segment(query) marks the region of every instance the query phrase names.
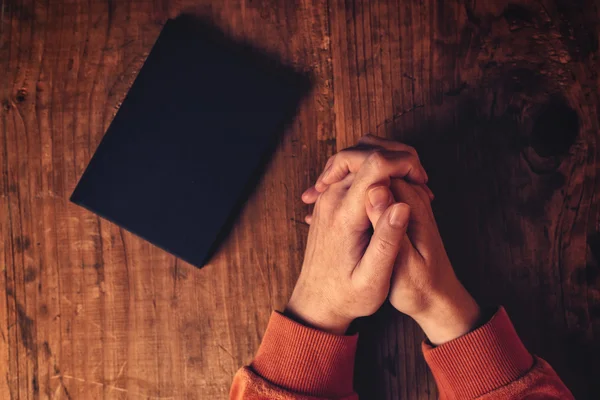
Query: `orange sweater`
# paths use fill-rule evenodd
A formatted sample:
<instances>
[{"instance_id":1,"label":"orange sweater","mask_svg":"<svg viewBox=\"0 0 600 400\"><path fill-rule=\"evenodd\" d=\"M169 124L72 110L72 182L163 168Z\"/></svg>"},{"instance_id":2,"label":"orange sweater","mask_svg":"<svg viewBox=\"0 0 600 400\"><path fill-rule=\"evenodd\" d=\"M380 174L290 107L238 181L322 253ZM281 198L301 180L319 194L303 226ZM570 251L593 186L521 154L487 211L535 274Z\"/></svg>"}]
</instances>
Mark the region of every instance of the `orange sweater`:
<instances>
[{"instance_id":1,"label":"orange sweater","mask_svg":"<svg viewBox=\"0 0 600 400\"><path fill-rule=\"evenodd\" d=\"M500 309L487 323L466 335L437 347L422 343L424 356L435 378L442 399L573 399L572 395L551 367L543 360L529 354L520 340L504 309ZM252 364L239 370L234 379L230 395L233 400L275 399L280 400L359 399L352 387L355 351L358 337L333 335L304 326L274 311L261 345Z\"/></svg>"}]
</instances>

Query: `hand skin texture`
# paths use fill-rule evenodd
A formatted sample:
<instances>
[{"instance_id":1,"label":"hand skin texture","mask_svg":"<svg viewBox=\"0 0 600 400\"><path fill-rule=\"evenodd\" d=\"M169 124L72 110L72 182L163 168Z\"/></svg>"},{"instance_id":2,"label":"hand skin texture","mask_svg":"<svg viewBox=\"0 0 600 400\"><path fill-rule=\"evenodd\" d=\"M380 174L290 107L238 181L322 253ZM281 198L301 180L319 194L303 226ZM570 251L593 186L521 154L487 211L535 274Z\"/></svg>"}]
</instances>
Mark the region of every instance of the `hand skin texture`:
<instances>
[{"instance_id":1,"label":"hand skin texture","mask_svg":"<svg viewBox=\"0 0 600 400\"><path fill-rule=\"evenodd\" d=\"M499 307L494 314L487 313L483 322L478 306L456 277L441 240L431 207L433 195L426 185L427 176L414 149L396 142L366 136L356 145L331 157L317 182L302 195L303 202L314 205L313 214L306 219L310 226L305 257L301 273L284 315L274 311L254 361L237 373L230 393L230 399L359 399L352 385L358 335L344 336L353 318L373 314L387 298L394 307L415 319L430 339L422 343L423 354L437 384L441 399L573 399L572 395L549 365L528 352L518 337L505 310Z\"/></svg>"},{"instance_id":2,"label":"hand skin texture","mask_svg":"<svg viewBox=\"0 0 600 400\"><path fill-rule=\"evenodd\" d=\"M457 278L444 248L431 207L432 193L425 184L428 177L420 164L416 150L406 145L368 135L360 140L357 146L344 150L331 157L314 185L302 195L303 201L309 204L315 203L313 214L305 219L311 226L303 269L287 309L292 314L311 326L334 333L344 333L353 318L372 314L382 305L389 293L389 300L396 309L412 317L422 328L432 344L439 345L466 334L476 326L480 315L479 307ZM399 225L395 228L389 221L393 214ZM375 227L372 239L368 231L371 225Z\"/></svg>"},{"instance_id":3,"label":"hand skin texture","mask_svg":"<svg viewBox=\"0 0 600 400\"><path fill-rule=\"evenodd\" d=\"M373 314L387 298L395 262L407 228L410 210L406 204L392 202L387 190L381 190L390 186L391 178L405 178L417 184L425 184L427 177L416 156L408 151L391 151L387 152L372 152L362 157L359 168L354 169L354 161L341 165L336 162L330 163L336 182L330 181L323 193L317 194L314 207L302 271L286 309L286 313L320 330L343 335L354 318ZM371 225L364 202L369 198L381 206L381 194L385 194L385 207L379 208L378 220L371 235ZM353 155L363 155L363 151L351 153ZM344 165L352 168L344 172ZM350 155L349 151L343 155Z\"/></svg>"}]
</instances>

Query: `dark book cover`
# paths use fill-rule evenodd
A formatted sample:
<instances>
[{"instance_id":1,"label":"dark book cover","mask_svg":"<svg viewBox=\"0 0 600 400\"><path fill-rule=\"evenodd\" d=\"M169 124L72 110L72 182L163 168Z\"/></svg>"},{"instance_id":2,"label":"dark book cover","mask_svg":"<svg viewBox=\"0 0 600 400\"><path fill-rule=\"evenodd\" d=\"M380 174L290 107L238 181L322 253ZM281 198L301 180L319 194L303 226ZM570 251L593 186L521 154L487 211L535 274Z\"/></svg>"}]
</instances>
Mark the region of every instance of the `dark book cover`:
<instances>
[{"instance_id":1,"label":"dark book cover","mask_svg":"<svg viewBox=\"0 0 600 400\"><path fill-rule=\"evenodd\" d=\"M292 119L300 101L310 87L306 76L280 64L274 57L265 55L248 45L234 42L205 22L189 16L181 16L166 23L145 63L71 196L72 201L188 262L199 267L203 266L222 241L253 188L286 125Z\"/></svg>"}]
</instances>

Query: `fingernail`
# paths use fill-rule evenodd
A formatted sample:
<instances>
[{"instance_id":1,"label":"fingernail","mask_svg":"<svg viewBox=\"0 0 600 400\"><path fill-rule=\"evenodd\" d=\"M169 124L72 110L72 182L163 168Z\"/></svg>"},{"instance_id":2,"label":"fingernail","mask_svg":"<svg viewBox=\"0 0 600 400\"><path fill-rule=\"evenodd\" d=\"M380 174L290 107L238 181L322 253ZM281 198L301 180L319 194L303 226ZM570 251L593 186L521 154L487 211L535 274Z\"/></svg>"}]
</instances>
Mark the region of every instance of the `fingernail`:
<instances>
[{"instance_id":1,"label":"fingernail","mask_svg":"<svg viewBox=\"0 0 600 400\"><path fill-rule=\"evenodd\" d=\"M391 225L398 228L403 227L408 223L407 213L409 212L409 206L403 203L399 203L394 205L390 213L389 220Z\"/></svg>"},{"instance_id":2,"label":"fingernail","mask_svg":"<svg viewBox=\"0 0 600 400\"><path fill-rule=\"evenodd\" d=\"M390 199L389 191L387 187L380 186L369 190L368 195L369 201L374 208L385 208L389 205Z\"/></svg>"}]
</instances>

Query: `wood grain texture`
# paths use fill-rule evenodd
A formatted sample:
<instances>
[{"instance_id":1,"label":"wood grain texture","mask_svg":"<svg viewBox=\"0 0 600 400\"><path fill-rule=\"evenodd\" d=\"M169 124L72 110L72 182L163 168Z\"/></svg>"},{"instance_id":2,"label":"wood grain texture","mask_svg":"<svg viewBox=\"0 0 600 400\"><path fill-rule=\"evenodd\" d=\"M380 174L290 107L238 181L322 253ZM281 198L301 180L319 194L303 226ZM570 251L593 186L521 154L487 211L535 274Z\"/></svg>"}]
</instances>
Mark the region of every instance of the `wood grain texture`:
<instances>
[{"instance_id":1,"label":"wood grain texture","mask_svg":"<svg viewBox=\"0 0 600 400\"><path fill-rule=\"evenodd\" d=\"M600 389L600 289L600 250L598 182L598 3L590 0L441 1L241 0L210 2L145 0L129 1L48 1L0 0L0 254L0 398L110 399L129 398L225 399L235 370L252 359L272 311L285 305L299 272L308 227L301 221L308 210L298 198L334 151L352 145L366 131L414 143L431 178L436 216L458 275L483 304L504 304L529 348L551 362L579 399L592 398ZM67 201L166 19L184 11L208 17L232 37L250 42L313 76L315 87L283 139L265 175L223 247L209 265L200 271ZM364 398L434 399L438 393L420 353L421 332L412 322L387 307L362 322L355 385Z\"/></svg>"}]
</instances>

